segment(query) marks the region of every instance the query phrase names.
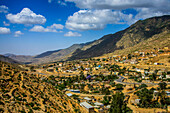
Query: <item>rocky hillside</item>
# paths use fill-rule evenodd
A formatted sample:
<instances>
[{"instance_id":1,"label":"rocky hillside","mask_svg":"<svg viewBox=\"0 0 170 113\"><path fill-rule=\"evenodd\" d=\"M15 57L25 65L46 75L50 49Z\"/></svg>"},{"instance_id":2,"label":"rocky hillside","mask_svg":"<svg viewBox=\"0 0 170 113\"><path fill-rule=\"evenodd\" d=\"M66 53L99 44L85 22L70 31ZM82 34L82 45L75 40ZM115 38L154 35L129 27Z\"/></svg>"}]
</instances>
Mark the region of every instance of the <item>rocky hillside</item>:
<instances>
[{"instance_id":1,"label":"rocky hillside","mask_svg":"<svg viewBox=\"0 0 170 113\"><path fill-rule=\"evenodd\" d=\"M0 55L0 61L11 63L16 64L20 64L21 62L16 61L12 59L2 55Z\"/></svg>"},{"instance_id":2,"label":"rocky hillside","mask_svg":"<svg viewBox=\"0 0 170 113\"><path fill-rule=\"evenodd\" d=\"M128 48L132 48L136 45L140 43L145 44L141 46L145 48L147 45L146 39L147 40L157 35L164 33L163 35L165 35L169 33L170 31L170 15L166 15L166 16L159 17L155 17L144 20L140 20L126 29L118 32L114 34L110 34L105 36L98 40L103 40L98 44L93 46L85 50L79 49L75 52L73 54L68 60L82 59L87 58L93 57L100 56L104 54L111 53L115 51L127 49L125 50L128 50ZM168 41L168 44L170 44L170 42L166 39L165 37L163 42L164 42ZM150 41L150 45L154 44ZM159 35L160 39L162 38ZM156 47L159 47L159 43L158 46Z\"/></svg>"},{"instance_id":3,"label":"rocky hillside","mask_svg":"<svg viewBox=\"0 0 170 113\"><path fill-rule=\"evenodd\" d=\"M3 55L5 56L12 59L16 61L25 63L34 61L34 56L20 55L8 54Z\"/></svg>"},{"instance_id":4,"label":"rocky hillside","mask_svg":"<svg viewBox=\"0 0 170 113\"><path fill-rule=\"evenodd\" d=\"M167 35L170 31L170 15L165 15L167 16L155 17L144 20L140 20L126 29L118 32L114 34L110 34L106 35L99 39L91 42L79 44L75 44L65 49L50 51L45 52L36 56L32 56L14 55L8 55L8 57L17 61L26 63L27 64L38 64L51 62L60 61L70 60L81 59L100 56L105 54L112 53L117 54L121 54L123 53L128 54L128 53L141 48L146 49L146 47L152 47L149 49L152 49L155 41L158 40L163 42L161 44L157 44L155 47L159 48L160 45L161 47L164 45L170 44L169 40L165 38L163 38L164 40L161 39L161 37L167 37ZM147 40L148 41L150 42L148 44ZM154 41L150 40L153 39Z\"/></svg>"},{"instance_id":5,"label":"rocky hillside","mask_svg":"<svg viewBox=\"0 0 170 113\"><path fill-rule=\"evenodd\" d=\"M112 53L106 54L109 55L120 55L132 53L136 51L144 51L149 50L154 48L158 48L169 47L170 49L170 32L168 31L164 31L166 32L163 32L159 34L157 34L148 39L137 44L135 46L126 48L121 50L117 50Z\"/></svg>"},{"instance_id":6,"label":"rocky hillside","mask_svg":"<svg viewBox=\"0 0 170 113\"><path fill-rule=\"evenodd\" d=\"M16 113L40 113L44 112L51 113L61 113L65 112L70 113L75 113L75 111L79 112L86 113L77 102L76 102L70 98L67 97L64 93L57 89L56 89L55 85L51 85L51 79L47 77L43 77L42 75L37 75L39 74L24 71L17 66L16 65L12 65L9 63L2 62L0 60L0 108L0 112L9 113L11 112Z\"/></svg>"}]
</instances>

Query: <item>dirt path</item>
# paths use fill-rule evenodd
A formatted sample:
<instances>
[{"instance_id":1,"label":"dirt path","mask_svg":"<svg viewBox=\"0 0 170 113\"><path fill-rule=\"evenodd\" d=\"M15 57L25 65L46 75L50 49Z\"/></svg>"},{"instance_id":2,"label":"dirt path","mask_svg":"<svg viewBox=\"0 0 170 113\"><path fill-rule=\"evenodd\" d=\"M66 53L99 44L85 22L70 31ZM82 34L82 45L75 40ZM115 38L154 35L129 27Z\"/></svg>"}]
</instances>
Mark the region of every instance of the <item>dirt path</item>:
<instances>
[{"instance_id":1,"label":"dirt path","mask_svg":"<svg viewBox=\"0 0 170 113\"><path fill-rule=\"evenodd\" d=\"M153 113L166 112L166 110L158 108L139 108L133 105L129 104L126 105L133 110L133 113Z\"/></svg>"}]
</instances>

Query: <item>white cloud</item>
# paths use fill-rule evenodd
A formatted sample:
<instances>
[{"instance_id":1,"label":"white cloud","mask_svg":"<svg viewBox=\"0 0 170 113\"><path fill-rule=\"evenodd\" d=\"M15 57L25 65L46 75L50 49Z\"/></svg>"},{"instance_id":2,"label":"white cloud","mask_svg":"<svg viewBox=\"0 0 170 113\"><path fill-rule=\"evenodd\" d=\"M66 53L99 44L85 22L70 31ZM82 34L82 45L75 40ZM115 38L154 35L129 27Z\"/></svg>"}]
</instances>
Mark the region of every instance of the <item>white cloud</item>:
<instances>
[{"instance_id":1,"label":"white cloud","mask_svg":"<svg viewBox=\"0 0 170 113\"><path fill-rule=\"evenodd\" d=\"M10 26L10 24L5 22L4 20L3 22L4 26Z\"/></svg>"},{"instance_id":2,"label":"white cloud","mask_svg":"<svg viewBox=\"0 0 170 113\"><path fill-rule=\"evenodd\" d=\"M50 26L48 26L45 28L42 26L38 25L34 26L31 30L30 28L30 31L35 32L60 32L62 31L57 31L58 29L62 29L65 27L63 25L59 24L54 24Z\"/></svg>"},{"instance_id":3,"label":"white cloud","mask_svg":"<svg viewBox=\"0 0 170 113\"><path fill-rule=\"evenodd\" d=\"M104 29L107 24L118 24L122 23L129 24L129 25L135 22L140 19L144 19L155 16L169 15L170 13L170 0L65 0L65 2L74 2L78 8L79 7L80 9L84 9L86 10L81 10L75 13L67 19L66 24L66 28L73 30L89 30ZM136 11L138 13L136 14L127 14L123 13L128 9L132 9Z\"/></svg>"},{"instance_id":4,"label":"white cloud","mask_svg":"<svg viewBox=\"0 0 170 113\"><path fill-rule=\"evenodd\" d=\"M76 32L69 31L69 33L68 31L65 35L64 33L64 36L71 37L81 37L82 35Z\"/></svg>"},{"instance_id":5,"label":"white cloud","mask_svg":"<svg viewBox=\"0 0 170 113\"><path fill-rule=\"evenodd\" d=\"M59 21L61 21L61 19L56 20Z\"/></svg>"},{"instance_id":6,"label":"white cloud","mask_svg":"<svg viewBox=\"0 0 170 113\"><path fill-rule=\"evenodd\" d=\"M170 12L165 12L159 11L155 9L149 8L139 8L141 9L137 9L138 13L135 17L136 20L150 18L150 17L159 16L166 15L170 15Z\"/></svg>"},{"instance_id":7,"label":"white cloud","mask_svg":"<svg viewBox=\"0 0 170 113\"><path fill-rule=\"evenodd\" d=\"M11 14L6 15L6 17L11 23L24 24L44 24L46 22L46 18L43 16L39 14L38 15L36 14L28 8L24 8L21 12L16 14L17 15Z\"/></svg>"},{"instance_id":8,"label":"white cloud","mask_svg":"<svg viewBox=\"0 0 170 113\"><path fill-rule=\"evenodd\" d=\"M53 2L51 1L53 0L48 0L49 3Z\"/></svg>"},{"instance_id":9,"label":"white cloud","mask_svg":"<svg viewBox=\"0 0 170 113\"><path fill-rule=\"evenodd\" d=\"M58 2L58 4L66 6L67 4L61 0L56 1Z\"/></svg>"},{"instance_id":10,"label":"white cloud","mask_svg":"<svg viewBox=\"0 0 170 113\"><path fill-rule=\"evenodd\" d=\"M14 35L16 37L20 37L18 36L22 35L24 34L20 31L16 31Z\"/></svg>"},{"instance_id":11,"label":"white cloud","mask_svg":"<svg viewBox=\"0 0 170 113\"><path fill-rule=\"evenodd\" d=\"M0 34L10 34L11 32L9 28L4 27L0 27Z\"/></svg>"},{"instance_id":12,"label":"white cloud","mask_svg":"<svg viewBox=\"0 0 170 113\"><path fill-rule=\"evenodd\" d=\"M170 10L170 1L168 0L64 0L68 2L73 2L77 5L76 6L82 9L86 8L87 9L112 9L117 10L117 9L119 10L131 8L155 8L160 9L165 11L166 10Z\"/></svg>"},{"instance_id":13,"label":"white cloud","mask_svg":"<svg viewBox=\"0 0 170 113\"><path fill-rule=\"evenodd\" d=\"M67 6L65 5L67 5L65 1L63 0L48 0L48 3L52 3L53 1L61 5Z\"/></svg>"},{"instance_id":14,"label":"white cloud","mask_svg":"<svg viewBox=\"0 0 170 113\"><path fill-rule=\"evenodd\" d=\"M81 10L73 14L73 16L68 17L68 20L66 22L66 28L70 29L71 30L96 30L106 28L104 27L108 24L120 24L125 22L126 23L130 23L132 20L132 16L133 15L129 14L130 15L124 14L120 11L114 11L107 9L103 9L105 10Z\"/></svg>"},{"instance_id":15,"label":"white cloud","mask_svg":"<svg viewBox=\"0 0 170 113\"><path fill-rule=\"evenodd\" d=\"M7 6L3 5L1 5L0 8L0 13L8 13L8 9L9 10Z\"/></svg>"},{"instance_id":16,"label":"white cloud","mask_svg":"<svg viewBox=\"0 0 170 113\"><path fill-rule=\"evenodd\" d=\"M55 29L45 28L42 26L37 25L35 26L31 29L30 30L30 31L35 32L57 32Z\"/></svg>"},{"instance_id":17,"label":"white cloud","mask_svg":"<svg viewBox=\"0 0 170 113\"><path fill-rule=\"evenodd\" d=\"M46 28L57 29L63 29L64 27L64 26L60 24L55 24L54 22L54 24Z\"/></svg>"}]
</instances>

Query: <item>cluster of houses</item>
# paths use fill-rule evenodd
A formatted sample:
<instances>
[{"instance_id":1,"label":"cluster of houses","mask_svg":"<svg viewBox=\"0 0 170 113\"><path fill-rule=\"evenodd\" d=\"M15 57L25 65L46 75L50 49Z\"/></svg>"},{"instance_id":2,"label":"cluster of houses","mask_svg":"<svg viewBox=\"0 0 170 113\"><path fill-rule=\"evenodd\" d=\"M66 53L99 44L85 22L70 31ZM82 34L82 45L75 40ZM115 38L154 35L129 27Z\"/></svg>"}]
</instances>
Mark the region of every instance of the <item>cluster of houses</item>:
<instances>
[{"instance_id":1,"label":"cluster of houses","mask_svg":"<svg viewBox=\"0 0 170 113\"><path fill-rule=\"evenodd\" d=\"M104 104L100 102L96 99L93 97L92 98L88 97L80 96L82 97L79 97L80 104L83 108L87 110L87 112L92 113L99 112L97 113L104 112L106 109L107 111L110 107L110 105L106 106L104 106ZM74 96L73 95L72 93L67 93L66 95L70 97Z\"/></svg>"},{"instance_id":2,"label":"cluster of houses","mask_svg":"<svg viewBox=\"0 0 170 113\"><path fill-rule=\"evenodd\" d=\"M143 63L149 65L147 64L152 65L165 65L164 63L160 62L150 61L152 60L156 57L162 56L166 56L170 55L170 52L168 47L165 47L161 49L157 49L145 51L135 51L134 53L126 55L117 55L113 56L114 60L118 63L127 64L138 64Z\"/></svg>"},{"instance_id":3,"label":"cluster of houses","mask_svg":"<svg viewBox=\"0 0 170 113\"><path fill-rule=\"evenodd\" d=\"M156 79L159 80L166 80L170 79L170 74L168 70L164 69L157 70L157 69L145 67L147 68L143 68L137 66L143 63L145 64L154 66L159 65L165 65L165 64L161 62L153 61L154 57L162 56L166 55L170 55L169 48L165 48L152 50L143 52L144 51L136 51L132 54L124 55L115 55L111 57L103 58L98 58L83 60L71 61L63 62L59 62L51 64L50 65L45 67L46 71L56 73L64 74L68 74L72 75L75 74L79 75L82 71L86 76L87 74L86 79L90 79L93 81L86 81L86 84L83 80L81 83L87 85L87 83L93 86L95 85L93 84L100 84L98 83L100 82L95 80L95 76L90 76L93 75L98 74L102 71L103 75L108 75L109 71L108 67L109 67L114 64L123 64L119 66L122 68L127 65L131 66L127 68L131 71L125 71L124 76L129 76L138 77L138 80L140 80L145 83L150 83L150 76L154 74L157 74ZM104 106L100 101L96 101L95 98L83 97L80 100L80 105L85 108L88 112L92 113L97 109L98 112L103 112L104 110L108 110L110 106ZM76 89L65 89L65 91L70 91L71 93L67 93L66 95L70 97L74 96L73 95L72 93L81 93L79 89L75 90ZM109 81L110 80L106 81L103 81L100 83L105 82L109 82L103 85L107 88L110 88ZM137 104L140 102L140 99L131 100L132 103ZM114 72L111 74L117 75L120 73L118 72ZM73 84L81 84L77 82L76 82ZM168 91L166 95L170 95ZM156 94L156 91L153 93Z\"/></svg>"},{"instance_id":4,"label":"cluster of houses","mask_svg":"<svg viewBox=\"0 0 170 113\"><path fill-rule=\"evenodd\" d=\"M163 56L165 56L170 55L170 52L168 47L167 47L160 49L156 49L148 51L136 51L132 54L124 55L115 55L111 57L103 58L98 58L83 60L72 61L55 63L54 64L47 67L47 71L52 72L70 73L78 73L83 70L83 71L87 73L89 72L96 71L100 69L104 69L102 70L105 71L107 70L103 70L106 69L108 65L117 64L129 64L133 65L134 64L139 65L142 63L146 64L147 65L165 65L167 64L160 62L152 60L156 57ZM142 72L142 70L139 71Z\"/></svg>"}]
</instances>

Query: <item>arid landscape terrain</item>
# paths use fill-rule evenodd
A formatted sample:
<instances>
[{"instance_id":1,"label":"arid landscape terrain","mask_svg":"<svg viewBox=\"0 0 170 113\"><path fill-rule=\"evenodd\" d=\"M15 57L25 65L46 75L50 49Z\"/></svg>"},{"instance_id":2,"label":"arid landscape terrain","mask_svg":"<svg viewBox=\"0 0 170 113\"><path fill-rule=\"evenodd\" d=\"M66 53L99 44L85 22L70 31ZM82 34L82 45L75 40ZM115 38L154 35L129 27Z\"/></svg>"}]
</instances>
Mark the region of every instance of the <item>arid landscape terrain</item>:
<instances>
[{"instance_id":1,"label":"arid landscape terrain","mask_svg":"<svg viewBox=\"0 0 170 113\"><path fill-rule=\"evenodd\" d=\"M118 113L122 111L129 113L146 113L169 112L170 108L169 98L170 94L170 82L169 84L170 76L170 31L170 16L165 16L161 17L156 17L141 21L120 32L110 35L105 36L98 40L84 45L73 52L73 46L69 48L69 53L65 54L68 49L44 53L33 58L45 59L44 58L52 59L54 60L43 60L48 63L41 62L37 63L29 61L32 64L28 64L23 60L25 56L17 56L11 55L1 56L0 69L0 111L5 113L10 112L20 112L24 113L41 112L56 112L54 113L63 112L71 113L76 112L80 112L84 113L89 112L109 112ZM68 58L63 61L56 61L52 58L54 54L58 54L58 52L66 56L70 54ZM112 48L110 44L112 39L117 37L120 38L118 42L111 42L115 44ZM91 51L99 53L92 56ZM156 21L158 28L152 23ZM148 33L155 32L148 36ZM130 39L135 40L133 43ZM102 48L98 49L97 50L98 46ZM144 30L140 31L139 28Z\"/></svg>"},{"instance_id":2,"label":"arid landscape terrain","mask_svg":"<svg viewBox=\"0 0 170 113\"><path fill-rule=\"evenodd\" d=\"M170 0L144 0L140 1L136 0L1 0L0 3L0 113L170 113Z\"/></svg>"}]
</instances>

